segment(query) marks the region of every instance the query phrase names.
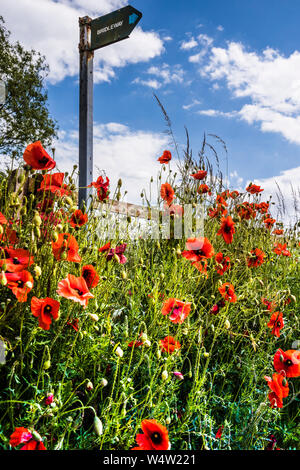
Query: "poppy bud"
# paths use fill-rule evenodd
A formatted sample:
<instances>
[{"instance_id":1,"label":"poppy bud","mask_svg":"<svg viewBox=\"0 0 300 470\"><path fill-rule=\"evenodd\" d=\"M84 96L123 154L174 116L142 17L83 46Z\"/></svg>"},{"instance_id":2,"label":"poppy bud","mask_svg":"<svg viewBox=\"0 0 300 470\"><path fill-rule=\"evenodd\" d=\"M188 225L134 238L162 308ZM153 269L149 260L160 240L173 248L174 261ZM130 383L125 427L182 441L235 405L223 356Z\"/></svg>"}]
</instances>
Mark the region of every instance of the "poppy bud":
<instances>
[{"instance_id":1,"label":"poppy bud","mask_svg":"<svg viewBox=\"0 0 300 470\"><path fill-rule=\"evenodd\" d=\"M39 442L42 442L42 437L34 430L32 430L30 431L34 439Z\"/></svg>"},{"instance_id":2,"label":"poppy bud","mask_svg":"<svg viewBox=\"0 0 300 470\"><path fill-rule=\"evenodd\" d=\"M54 243L57 242L58 238L58 233L56 232L54 232L52 236L52 239Z\"/></svg>"},{"instance_id":3,"label":"poppy bud","mask_svg":"<svg viewBox=\"0 0 300 470\"><path fill-rule=\"evenodd\" d=\"M26 206L23 206L20 211L21 216L22 215L26 215L27 214L27 210Z\"/></svg>"},{"instance_id":4,"label":"poppy bud","mask_svg":"<svg viewBox=\"0 0 300 470\"><path fill-rule=\"evenodd\" d=\"M43 368L45 370L49 369L51 367L51 363L50 360L46 360L44 363Z\"/></svg>"},{"instance_id":5,"label":"poppy bud","mask_svg":"<svg viewBox=\"0 0 300 470\"><path fill-rule=\"evenodd\" d=\"M60 233L61 232L63 231L63 225L62 224L58 224L56 227L56 231Z\"/></svg>"},{"instance_id":6,"label":"poppy bud","mask_svg":"<svg viewBox=\"0 0 300 470\"><path fill-rule=\"evenodd\" d=\"M69 206L72 206L73 202L73 200L68 196L64 198L66 199L65 200Z\"/></svg>"},{"instance_id":7,"label":"poppy bud","mask_svg":"<svg viewBox=\"0 0 300 470\"><path fill-rule=\"evenodd\" d=\"M32 289L33 287L33 286L32 282L28 281L25 283L25 285L28 289Z\"/></svg>"},{"instance_id":8,"label":"poppy bud","mask_svg":"<svg viewBox=\"0 0 300 470\"><path fill-rule=\"evenodd\" d=\"M90 313L88 314L91 319L96 322L100 319L99 318L97 314L94 314Z\"/></svg>"},{"instance_id":9,"label":"poppy bud","mask_svg":"<svg viewBox=\"0 0 300 470\"><path fill-rule=\"evenodd\" d=\"M121 276L123 280L126 280L127 279L127 275L126 271L123 270L121 273Z\"/></svg>"},{"instance_id":10,"label":"poppy bud","mask_svg":"<svg viewBox=\"0 0 300 470\"><path fill-rule=\"evenodd\" d=\"M204 357L207 358L211 355L209 353L205 351L203 354Z\"/></svg>"},{"instance_id":11,"label":"poppy bud","mask_svg":"<svg viewBox=\"0 0 300 470\"><path fill-rule=\"evenodd\" d=\"M90 381L88 381L86 385L86 389L90 391L91 390L94 388L93 385L94 384Z\"/></svg>"},{"instance_id":12,"label":"poppy bud","mask_svg":"<svg viewBox=\"0 0 300 470\"><path fill-rule=\"evenodd\" d=\"M117 187L121 187L122 185L122 181L121 177L118 181L117 185L119 186Z\"/></svg>"},{"instance_id":13,"label":"poppy bud","mask_svg":"<svg viewBox=\"0 0 300 470\"><path fill-rule=\"evenodd\" d=\"M121 356L122 358L124 353L123 351L120 347L117 347L115 351L116 355L121 358Z\"/></svg>"},{"instance_id":14,"label":"poppy bud","mask_svg":"<svg viewBox=\"0 0 300 470\"><path fill-rule=\"evenodd\" d=\"M118 255L115 253L114 253L113 257L115 261L118 261L116 262L120 263L120 259Z\"/></svg>"},{"instance_id":15,"label":"poppy bud","mask_svg":"<svg viewBox=\"0 0 300 470\"><path fill-rule=\"evenodd\" d=\"M0 227L0 235L2 235L3 234L4 230L1 224Z\"/></svg>"},{"instance_id":16,"label":"poppy bud","mask_svg":"<svg viewBox=\"0 0 300 470\"><path fill-rule=\"evenodd\" d=\"M42 223L42 221L41 217L37 214L36 214L33 219L34 226L35 224L38 228Z\"/></svg>"},{"instance_id":17,"label":"poppy bud","mask_svg":"<svg viewBox=\"0 0 300 470\"><path fill-rule=\"evenodd\" d=\"M162 373L162 378L163 380L167 380L168 376L168 374L167 370L164 370Z\"/></svg>"},{"instance_id":18,"label":"poppy bud","mask_svg":"<svg viewBox=\"0 0 300 470\"><path fill-rule=\"evenodd\" d=\"M229 329L231 325L230 324L230 323L228 319L226 319L224 323L224 325L225 329Z\"/></svg>"},{"instance_id":19,"label":"poppy bud","mask_svg":"<svg viewBox=\"0 0 300 470\"><path fill-rule=\"evenodd\" d=\"M166 419L166 423L168 426L171 422L171 419L169 415Z\"/></svg>"},{"instance_id":20,"label":"poppy bud","mask_svg":"<svg viewBox=\"0 0 300 470\"><path fill-rule=\"evenodd\" d=\"M165 274L163 273L160 274L160 279L163 280L164 280L165 276Z\"/></svg>"},{"instance_id":21,"label":"poppy bud","mask_svg":"<svg viewBox=\"0 0 300 470\"><path fill-rule=\"evenodd\" d=\"M130 223L131 223L132 219L131 220L131 216L127 216L127 222Z\"/></svg>"},{"instance_id":22,"label":"poppy bud","mask_svg":"<svg viewBox=\"0 0 300 470\"><path fill-rule=\"evenodd\" d=\"M282 383L283 386L286 387L288 382L287 382L286 378L283 378Z\"/></svg>"},{"instance_id":23,"label":"poppy bud","mask_svg":"<svg viewBox=\"0 0 300 470\"><path fill-rule=\"evenodd\" d=\"M284 361L284 358L282 354L281 353L279 357L281 363L282 362Z\"/></svg>"},{"instance_id":24,"label":"poppy bud","mask_svg":"<svg viewBox=\"0 0 300 470\"><path fill-rule=\"evenodd\" d=\"M95 432L99 438L103 433L103 425L101 420L95 415L94 420L94 424L93 422Z\"/></svg>"},{"instance_id":25,"label":"poppy bud","mask_svg":"<svg viewBox=\"0 0 300 470\"><path fill-rule=\"evenodd\" d=\"M41 232L38 226L36 224L34 227L34 235L38 238L42 237L41 236Z\"/></svg>"},{"instance_id":26,"label":"poppy bud","mask_svg":"<svg viewBox=\"0 0 300 470\"><path fill-rule=\"evenodd\" d=\"M105 378L102 378L100 382L101 386L103 387L107 386L108 382Z\"/></svg>"},{"instance_id":27,"label":"poppy bud","mask_svg":"<svg viewBox=\"0 0 300 470\"><path fill-rule=\"evenodd\" d=\"M8 282L4 271L3 270L0 274L1 285L3 286L7 285L7 281Z\"/></svg>"}]
</instances>

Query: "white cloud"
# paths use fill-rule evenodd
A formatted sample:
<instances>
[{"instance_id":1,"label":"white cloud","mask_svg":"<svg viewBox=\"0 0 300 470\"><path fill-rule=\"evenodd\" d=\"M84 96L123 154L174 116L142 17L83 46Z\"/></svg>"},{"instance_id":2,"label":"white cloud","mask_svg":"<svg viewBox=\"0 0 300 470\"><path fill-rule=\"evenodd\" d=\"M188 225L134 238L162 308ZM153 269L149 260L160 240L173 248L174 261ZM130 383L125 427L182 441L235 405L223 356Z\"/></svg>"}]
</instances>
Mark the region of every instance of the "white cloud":
<instances>
[{"instance_id":1,"label":"white cloud","mask_svg":"<svg viewBox=\"0 0 300 470\"><path fill-rule=\"evenodd\" d=\"M200 103L201 105L201 101L197 100L199 99L194 99L192 102L186 105L184 105L181 107L185 110L188 110L195 106L199 105Z\"/></svg>"},{"instance_id":2,"label":"white cloud","mask_svg":"<svg viewBox=\"0 0 300 470\"><path fill-rule=\"evenodd\" d=\"M116 122L112 122L105 124L94 124L94 140L93 144L94 162L94 181L99 174L99 170L104 170L111 182L111 188L114 189L120 177L123 182L122 191L127 190L126 202L141 203L140 194L143 188L146 188L148 194L149 183L152 174L155 182L157 173L160 169L160 165L156 159L161 156L163 151L168 148L168 137L163 134L140 130L134 131L127 126ZM55 156L59 170L64 171L72 171L73 165L78 163L78 134L76 131L60 132L60 138L57 142ZM152 184L154 192L156 194L156 189Z\"/></svg>"},{"instance_id":3,"label":"white cloud","mask_svg":"<svg viewBox=\"0 0 300 470\"><path fill-rule=\"evenodd\" d=\"M124 6L127 2L123 0L21 0L17 3L0 0L1 6L1 13L5 20L7 28L11 31L13 40L18 40L27 48L32 48L40 52L45 56L50 68L48 79L50 83L56 83L68 76L78 76L78 47L79 35L78 18L86 15L97 17ZM95 82L108 81L115 77L115 68L124 66L129 63L146 62L162 53L164 49L162 40L157 33L152 31L144 32L138 25L132 33L129 39L107 47L95 52L94 59Z\"/></svg>"},{"instance_id":4,"label":"white cloud","mask_svg":"<svg viewBox=\"0 0 300 470\"><path fill-rule=\"evenodd\" d=\"M213 39L207 35L205 34L199 34L197 38L201 47L201 50L195 54L189 56L189 62L194 63L202 63L204 58L209 51L210 47L213 43Z\"/></svg>"},{"instance_id":5,"label":"white cloud","mask_svg":"<svg viewBox=\"0 0 300 470\"><path fill-rule=\"evenodd\" d=\"M189 39L191 40L186 41L182 41L180 48L180 49L184 50L188 50L193 48L197 46L198 44L198 42L193 38Z\"/></svg>"},{"instance_id":6,"label":"white cloud","mask_svg":"<svg viewBox=\"0 0 300 470\"><path fill-rule=\"evenodd\" d=\"M139 77L132 82L140 84L156 89L160 88L162 86L167 85L173 83L183 83L185 74L183 69L178 65L171 66L165 63L159 66L153 66L149 67L145 73L154 77L150 79L143 79Z\"/></svg>"},{"instance_id":7,"label":"white cloud","mask_svg":"<svg viewBox=\"0 0 300 470\"><path fill-rule=\"evenodd\" d=\"M273 177L261 179L256 179L252 182L261 186L264 190L262 194L265 201L272 195L272 200L275 204L272 210L273 215L278 218L278 220L287 223L293 223L299 220L300 212L300 188L299 184L300 178L300 166L298 167L282 171L279 175Z\"/></svg>"},{"instance_id":8,"label":"white cloud","mask_svg":"<svg viewBox=\"0 0 300 470\"><path fill-rule=\"evenodd\" d=\"M249 99L249 103L245 104L236 115L250 123L259 123L262 132L274 132L279 133L289 141L300 145L300 51L294 51L291 55L286 57L273 49L267 47L261 54L247 51L241 43L230 42L226 48L211 47L208 64L200 69L201 76L211 79L215 83L223 79L235 98Z\"/></svg>"},{"instance_id":9,"label":"white cloud","mask_svg":"<svg viewBox=\"0 0 300 470\"><path fill-rule=\"evenodd\" d=\"M211 117L223 117L230 118L235 117L240 114L235 111L229 112L225 112L217 110L212 109L208 109L206 110L201 110L197 111L197 114L203 115Z\"/></svg>"},{"instance_id":10,"label":"white cloud","mask_svg":"<svg viewBox=\"0 0 300 470\"><path fill-rule=\"evenodd\" d=\"M222 32L224 29L225 28L221 25L220 24L217 28L217 30Z\"/></svg>"}]
</instances>

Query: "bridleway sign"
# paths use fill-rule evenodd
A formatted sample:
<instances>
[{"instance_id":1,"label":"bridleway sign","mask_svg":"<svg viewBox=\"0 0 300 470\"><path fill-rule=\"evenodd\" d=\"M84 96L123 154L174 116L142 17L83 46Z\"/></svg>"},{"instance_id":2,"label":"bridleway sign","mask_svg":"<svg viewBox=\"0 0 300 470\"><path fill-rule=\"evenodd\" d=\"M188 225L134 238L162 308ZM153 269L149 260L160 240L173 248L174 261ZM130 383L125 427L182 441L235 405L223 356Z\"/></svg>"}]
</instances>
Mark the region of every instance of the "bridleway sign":
<instances>
[{"instance_id":1,"label":"bridleway sign","mask_svg":"<svg viewBox=\"0 0 300 470\"><path fill-rule=\"evenodd\" d=\"M99 18L93 19L87 16L79 18L80 38L79 45L80 65L79 106L79 199L78 203L80 208L83 202L88 206L88 198L90 191L87 187L93 180L93 62L94 50L104 47L127 38L133 30L142 17L142 13L129 5Z\"/></svg>"}]
</instances>

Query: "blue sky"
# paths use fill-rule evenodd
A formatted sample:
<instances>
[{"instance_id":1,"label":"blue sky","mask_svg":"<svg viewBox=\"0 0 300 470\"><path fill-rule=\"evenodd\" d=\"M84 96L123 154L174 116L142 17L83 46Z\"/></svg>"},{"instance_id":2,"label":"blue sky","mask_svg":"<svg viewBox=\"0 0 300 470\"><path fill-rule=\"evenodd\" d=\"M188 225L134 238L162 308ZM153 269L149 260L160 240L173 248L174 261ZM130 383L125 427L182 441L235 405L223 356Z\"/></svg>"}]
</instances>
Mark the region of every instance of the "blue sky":
<instances>
[{"instance_id":1,"label":"blue sky","mask_svg":"<svg viewBox=\"0 0 300 470\"><path fill-rule=\"evenodd\" d=\"M114 183L121 176L128 191L128 200L139 202L140 191L157 171L157 159L165 148L172 149L166 139L164 118L153 97L154 91L165 107L171 119L175 136L180 146L185 144L185 125L188 129L194 154L200 149L204 132L219 135L225 142L228 149L230 183L232 188L244 188L249 181L261 182L266 196L276 189L275 180L289 199L290 183L297 187L300 177L300 61L298 23L300 8L299 0L252 0L247 2L236 0L185 1L157 0L134 0L129 3L144 14L130 38L117 44L95 51L94 122L94 142L95 176L103 169ZM1 11L13 38L44 53L50 66L50 72L47 83L50 109L60 126L60 139L56 144L56 156L60 169L69 169L77 157L78 121L78 17L87 14L93 19L128 4L123 0L18 0L18 8L11 2L0 0ZM225 156L221 147L216 144L225 173Z\"/></svg>"}]
</instances>

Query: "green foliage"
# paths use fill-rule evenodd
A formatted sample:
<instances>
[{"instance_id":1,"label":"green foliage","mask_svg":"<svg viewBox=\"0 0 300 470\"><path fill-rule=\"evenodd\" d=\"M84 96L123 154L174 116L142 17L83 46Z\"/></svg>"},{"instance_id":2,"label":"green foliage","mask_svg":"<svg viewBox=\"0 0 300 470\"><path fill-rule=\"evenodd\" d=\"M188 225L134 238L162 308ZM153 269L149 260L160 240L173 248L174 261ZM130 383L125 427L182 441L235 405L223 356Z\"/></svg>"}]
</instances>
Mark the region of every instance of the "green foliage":
<instances>
[{"instance_id":1,"label":"green foliage","mask_svg":"<svg viewBox=\"0 0 300 470\"><path fill-rule=\"evenodd\" d=\"M5 27L3 18L0 15L0 77L6 84L6 100L4 104L0 106L0 153L9 155L15 152L15 156L20 156L26 145L31 142L41 140L44 146L50 146L53 138L56 136L57 125L51 117L47 108L47 93L44 88L43 83L48 71L48 66L45 62L45 58L39 53L32 50L26 50L18 41L14 44L10 42L10 34Z\"/></svg>"}]
</instances>

